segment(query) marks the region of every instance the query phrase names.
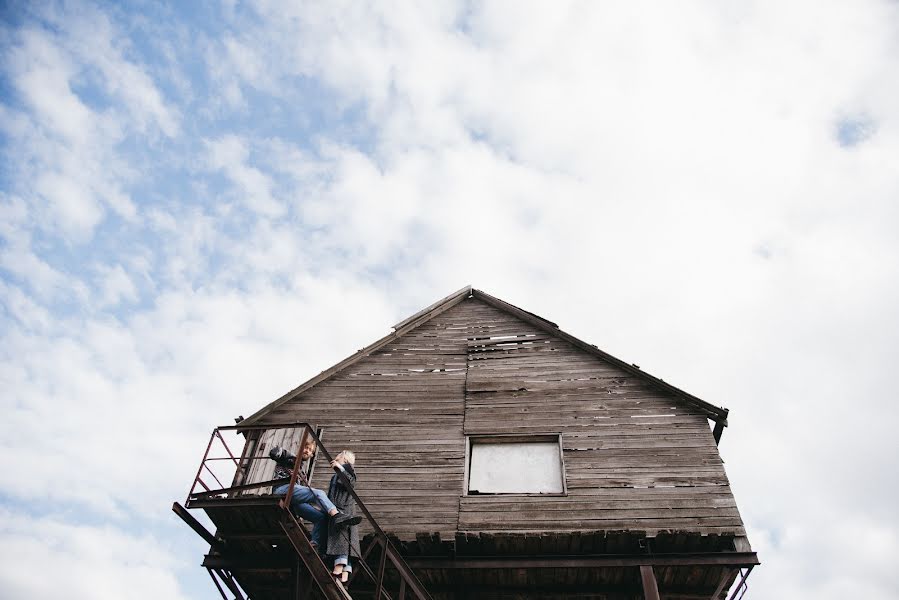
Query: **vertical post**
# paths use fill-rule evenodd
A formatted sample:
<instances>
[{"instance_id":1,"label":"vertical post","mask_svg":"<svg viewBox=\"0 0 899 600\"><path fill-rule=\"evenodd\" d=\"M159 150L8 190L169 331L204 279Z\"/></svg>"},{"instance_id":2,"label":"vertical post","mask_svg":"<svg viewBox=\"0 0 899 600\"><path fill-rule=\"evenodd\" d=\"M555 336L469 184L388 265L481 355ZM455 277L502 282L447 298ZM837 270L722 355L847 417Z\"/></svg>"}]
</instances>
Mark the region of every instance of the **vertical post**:
<instances>
[{"instance_id":1,"label":"vertical post","mask_svg":"<svg viewBox=\"0 0 899 600\"><path fill-rule=\"evenodd\" d=\"M725 421L716 421L716 423L713 431L713 435L716 445L720 442L720 439L722 435L725 424Z\"/></svg>"},{"instance_id":2,"label":"vertical post","mask_svg":"<svg viewBox=\"0 0 899 600\"><path fill-rule=\"evenodd\" d=\"M304 426L297 453L300 469L298 476L298 478L304 485L310 485L309 480L302 471L302 465L303 461L302 456L303 449L309 439L310 427Z\"/></svg>"},{"instance_id":3,"label":"vertical post","mask_svg":"<svg viewBox=\"0 0 899 600\"><path fill-rule=\"evenodd\" d=\"M381 555L378 569L376 587L374 598L374 600L381 600L386 562L387 554L387 540L386 535L382 534L381 545Z\"/></svg>"},{"instance_id":4,"label":"vertical post","mask_svg":"<svg viewBox=\"0 0 899 600\"><path fill-rule=\"evenodd\" d=\"M199 467L192 486L189 492L188 497L186 503L189 503L190 496L193 494L197 483L200 479L201 473L207 459L213 441L215 437L216 430L214 430L210 437L209 442L205 451L203 458ZM200 482L208 492L210 490L201 480Z\"/></svg>"},{"instance_id":5,"label":"vertical post","mask_svg":"<svg viewBox=\"0 0 899 600\"><path fill-rule=\"evenodd\" d=\"M309 597L312 581L311 574L306 570L304 565L298 557L292 568L292 574L290 600L305 600Z\"/></svg>"},{"instance_id":6,"label":"vertical post","mask_svg":"<svg viewBox=\"0 0 899 600\"><path fill-rule=\"evenodd\" d=\"M242 451L240 459L240 465L236 472L232 486L238 486L244 484L252 464L252 459L255 453L259 438L258 431L253 430L248 432L243 432L246 438L246 442ZM239 491L236 495L241 495Z\"/></svg>"},{"instance_id":7,"label":"vertical post","mask_svg":"<svg viewBox=\"0 0 899 600\"><path fill-rule=\"evenodd\" d=\"M306 476L307 477L307 481L311 481L314 473L315 461L318 455L318 447L310 458L310 462ZM324 430L319 427L316 436L316 437L320 443L324 433Z\"/></svg>"},{"instance_id":8,"label":"vertical post","mask_svg":"<svg viewBox=\"0 0 899 600\"><path fill-rule=\"evenodd\" d=\"M644 596L645 600L660 600L660 597L655 576L651 565L640 565L640 571Z\"/></svg>"},{"instance_id":9,"label":"vertical post","mask_svg":"<svg viewBox=\"0 0 899 600\"><path fill-rule=\"evenodd\" d=\"M304 425L303 432L292 471L291 477L285 498L280 501L281 506L286 510L290 510L290 505L292 500L294 487L296 485L298 473L302 464L302 450L307 438L309 427Z\"/></svg>"}]
</instances>

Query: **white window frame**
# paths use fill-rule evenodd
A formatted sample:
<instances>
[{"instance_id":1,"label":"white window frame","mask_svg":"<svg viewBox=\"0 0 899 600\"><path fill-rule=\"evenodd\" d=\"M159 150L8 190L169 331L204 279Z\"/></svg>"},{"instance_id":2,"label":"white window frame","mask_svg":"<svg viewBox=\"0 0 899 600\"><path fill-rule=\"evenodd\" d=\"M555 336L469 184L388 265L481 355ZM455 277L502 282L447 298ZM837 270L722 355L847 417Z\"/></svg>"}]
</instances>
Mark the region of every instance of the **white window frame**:
<instances>
[{"instance_id":1,"label":"white window frame","mask_svg":"<svg viewBox=\"0 0 899 600\"><path fill-rule=\"evenodd\" d=\"M567 479L561 433L540 433L536 434L476 434L466 436L465 453L465 465L463 483L463 496L480 497L537 497L568 496ZM530 443L540 443L554 442L558 444L562 487L562 492L547 492L543 493L531 492L479 492L475 494L469 494L469 484L472 450L472 443L479 443L485 444L494 443L498 444L507 443Z\"/></svg>"}]
</instances>

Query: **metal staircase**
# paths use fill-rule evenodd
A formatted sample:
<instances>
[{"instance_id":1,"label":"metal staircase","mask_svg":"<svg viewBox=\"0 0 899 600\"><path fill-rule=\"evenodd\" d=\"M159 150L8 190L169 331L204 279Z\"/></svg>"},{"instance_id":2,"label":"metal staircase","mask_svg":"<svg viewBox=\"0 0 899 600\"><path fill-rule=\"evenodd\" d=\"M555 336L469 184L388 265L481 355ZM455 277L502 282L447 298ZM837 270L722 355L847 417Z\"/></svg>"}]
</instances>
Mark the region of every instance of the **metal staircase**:
<instances>
[{"instance_id":1,"label":"metal staircase","mask_svg":"<svg viewBox=\"0 0 899 600\"><path fill-rule=\"evenodd\" d=\"M237 431L247 435L275 428L295 428L302 431L299 448L311 439L330 464L333 459L313 429L306 422L265 427L245 428L238 426L218 427L213 431L198 472L184 505L173 503L173 511L211 546L202 563L224 600L299 600L309 598L323 598L327 600L351 600L350 587L360 597L391 600L432 600L430 595L377 522L351 485L347 486L355 500L367 530L362 556L354 557L353 572L348 583L342 584L335 579L313 546L305 526L290 512L291 493L296 485L308 485L299 451L292 471L287 495L263 493L270 487L282 484L287 480L272 480L255 483L242 483L253 461L270 459L252 455L255 445L247 444L239 459L228 446L221 432ZM203 509L216 528L214 535L185 508ZM231 485L226 487L221 483L225 472L231 472Z\"/></svg>"}]
</instances>

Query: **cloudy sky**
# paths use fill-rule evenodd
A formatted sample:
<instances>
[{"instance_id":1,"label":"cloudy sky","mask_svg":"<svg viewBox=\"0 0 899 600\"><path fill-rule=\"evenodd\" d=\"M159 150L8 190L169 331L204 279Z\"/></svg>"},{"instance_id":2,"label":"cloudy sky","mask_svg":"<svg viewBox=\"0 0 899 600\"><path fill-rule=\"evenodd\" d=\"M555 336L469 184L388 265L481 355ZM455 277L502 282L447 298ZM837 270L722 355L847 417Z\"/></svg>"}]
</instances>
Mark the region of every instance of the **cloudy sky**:
<instances>
[{"instance_id":1,"label":"cloudy sky","mask_svg":"<svg viewBox=\"0 0 899 600\"><path fill-rule=\"evenodd\" d=\"M201 2L13 2L0 7L0 406L3 410L0 497L0 588L8 598L71 598L119 599L126 584L129 598L214 599L218 594L198 564L204 544L169 511L173 500L183 500L212 427L254 411L387 331L392 324L467 283L544 316L581 338L732 413L720 447L752 542L764 564L750 578L751 598L890 599L899 596L899 534L895 372L899 351L899 7L894 1L524 2Z\"/></svg>"}]
</instances>

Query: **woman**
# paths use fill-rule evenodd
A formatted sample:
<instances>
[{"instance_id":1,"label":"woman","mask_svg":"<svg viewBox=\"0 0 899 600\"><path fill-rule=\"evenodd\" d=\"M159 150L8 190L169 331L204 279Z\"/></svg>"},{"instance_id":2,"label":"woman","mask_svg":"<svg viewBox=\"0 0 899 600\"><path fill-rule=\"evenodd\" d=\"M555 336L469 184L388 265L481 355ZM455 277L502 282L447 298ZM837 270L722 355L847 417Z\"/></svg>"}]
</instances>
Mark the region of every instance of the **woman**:
<instances>
[{"instance_id":1,"label":"woman","mask_svg":"<svg viewBox=\"0 0 899 600\"><path fill-rule=\"evenodd\" d=\"M343 583L347 582L352 569L350 557L359 557L361 552L359 544L358 523L359 516L354 519L349 519L340 524L333 524L328 530L328 534L326 554L334 559L333 574L337 580ZM354 470L355 454L347 449L337 455L331 465L337 471L331 478L328 493L328 497L341 513L351 517L355 517L356 503L351 491L356 483L356 475Z\"/></svg>"}]
</instances>

